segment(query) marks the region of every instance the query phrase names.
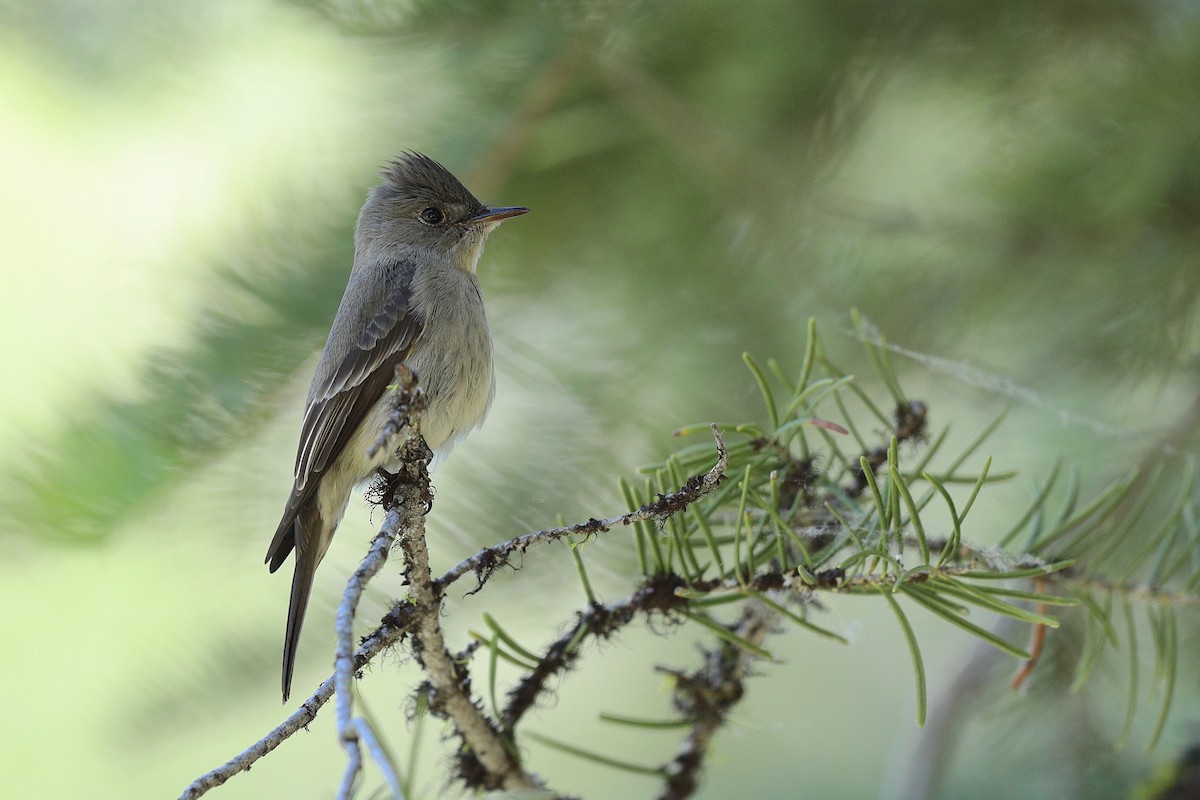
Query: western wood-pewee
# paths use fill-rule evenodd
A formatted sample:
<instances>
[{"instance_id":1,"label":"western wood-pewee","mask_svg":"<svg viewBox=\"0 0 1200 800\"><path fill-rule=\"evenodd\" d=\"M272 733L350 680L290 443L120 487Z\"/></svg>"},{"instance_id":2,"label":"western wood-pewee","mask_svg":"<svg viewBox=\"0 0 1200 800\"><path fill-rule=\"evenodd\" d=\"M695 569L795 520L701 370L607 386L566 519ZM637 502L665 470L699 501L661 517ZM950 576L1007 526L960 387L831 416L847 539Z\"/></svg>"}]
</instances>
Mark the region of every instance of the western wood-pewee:
<instances>
[{"instance_id":1,"label":"western wood-pewee","mask_svg":"<svg viewBox=\"0 0 1200 800\"><path fill-rule=\"evenodd\" d=\"M485 207L444 167L424 155L408 152L381 171L382 183L371 190L359 216L355 234L355 254L349 280L308 394L296 462L294 485L266 558L274 573L294 548L296 555L283 654L282 687L284 701L289 697L299 637L317 566L327 551L354 487L393 460L393 448L385 447L372 459L366 454L382 430L391 408L387 387L394 379L394 367L401 362L414 372L427 398L420 431L436 456L441 457L485 418L494 394L492 343L475 269L488 235L502 220L528 212L524 207Z\"/></svg>"}]
</instances>

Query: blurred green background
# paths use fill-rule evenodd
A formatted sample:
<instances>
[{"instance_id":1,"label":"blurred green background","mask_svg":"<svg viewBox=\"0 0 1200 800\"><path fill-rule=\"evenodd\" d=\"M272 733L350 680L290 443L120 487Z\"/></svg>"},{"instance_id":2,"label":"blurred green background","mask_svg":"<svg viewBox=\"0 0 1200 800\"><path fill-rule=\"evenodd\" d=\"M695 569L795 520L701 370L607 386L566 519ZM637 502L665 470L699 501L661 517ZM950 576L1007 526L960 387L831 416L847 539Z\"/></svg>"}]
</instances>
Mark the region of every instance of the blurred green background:
<instances>
[{"instance_id":1,"label":"blurred green background","mask_svg":"<svg viewBox=\"0 0 1200 800\"><path fill-rule=\"evenodd\" d=\"M1003 406L1013 411L985 451L1024 477L984 494L970 538L986 544L1057 458L1077 466L1092 489L1165 445L1195 452L1200 256L1200 14L1192 2L1053 0L1049 2L377 2L4 0L0 5L0 332L6 376L0 406L0 678L7 685L0 793L7 797L170 797L282 720L276 681L288 580L260 563L289 486L303 395L349 269L354 216L379 167L403 148L424 151L451 167L482 199L534 209L493 236L480 270L497 345L498 397L490 419L435 476L439 499L429 522L436 570L490 542L555 523L622 511L615 479L672 448L671 431L685 423L759 418L761 401L739 358L744 350L797 368L810 315L843 367L870 372L849 333L852 306L911 354L897 356L902 382L965 442ZM916 748L911 672L900 631L882 604L836 598L827 622L852 634L849 648L793 633L773 643L782 664L766 665L711 755L702 797L911 797ZM1195 661L1185 662L1165 742L1150 756L1139 749L1150 720L1139 718L1127 749L1112 750L1124 702L1122 666L1104 667L1084 695L1010 694L1002 662L949 757L937 797L1117 798L1199 732ZM675 751L673 734L636 734L596 721L597 711L667 717L669 696L653 665L695 667L694 637L661 638L640 627L586 658L536 717L535 729L638 763L659 764ZM551 639L583 597L563 548L541 551L447 617L459 645L488 609L536 648ZM342 757L328 715L210 797L330 797ZM329 673L331 614L344 581L380 518L356 501L319 576L295 682L300 698ZM652 797L656 783L528 746L533 768L559 789L596 797ZM411 734L402 712L418 672L390 657L362 686L394 749L407 753ZM931 716L973 642L915 613L930 672ZM610 600L629 591L625 540L590 546L593 580ZM417 781L425 798L445 792L438 728L428 725ZM367 621L404 590L393 568L373 586Z\"/></svg>"}]
</instances>

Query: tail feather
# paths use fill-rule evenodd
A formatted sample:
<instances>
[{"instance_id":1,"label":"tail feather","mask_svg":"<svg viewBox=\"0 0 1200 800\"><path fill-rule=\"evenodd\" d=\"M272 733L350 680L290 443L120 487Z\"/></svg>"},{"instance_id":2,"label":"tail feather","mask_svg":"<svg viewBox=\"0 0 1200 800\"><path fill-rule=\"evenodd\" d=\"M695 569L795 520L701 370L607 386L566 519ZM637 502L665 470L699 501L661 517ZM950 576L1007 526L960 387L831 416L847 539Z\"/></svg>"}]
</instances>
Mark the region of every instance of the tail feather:
<instances>
[{"instance_id":1,"label":"tail feather","mask_svg":"<svg viewBox=\"0 0 1200 800\"><path fill-rule=\"evenodd\" d=\"M276 572L293 549L299 533L298 519L303 503L303 498L294 493L289 500L275 534L269 546L264 563L269 564L270 573Z\"/></svg>"},{"instance_id":2,"label":"tail feather","mask_svg":"<svg viewBox=\"0 0 1200 800\"><path fill-rule=\"evenodd\" d=\"M293 541L296 554L285 636L282 665L282 693L284 703L289 698L301 631L318 564L324 555L332 538L333 530L327 526L315 503L299 511L294 522Z\"/></svg>"},{"instance_id":3,"label":"tail feather","mask_svg":"<svg viewBox=\"0 0 1200 800\"><path fill-rule=\"evenodd\" d=\"M297 558L293 577L284 645L282 667L282 695L284 703L289 699L301 631L315 576L316 563L306 564L303 559Z\"/></svg>"}]
</instances>

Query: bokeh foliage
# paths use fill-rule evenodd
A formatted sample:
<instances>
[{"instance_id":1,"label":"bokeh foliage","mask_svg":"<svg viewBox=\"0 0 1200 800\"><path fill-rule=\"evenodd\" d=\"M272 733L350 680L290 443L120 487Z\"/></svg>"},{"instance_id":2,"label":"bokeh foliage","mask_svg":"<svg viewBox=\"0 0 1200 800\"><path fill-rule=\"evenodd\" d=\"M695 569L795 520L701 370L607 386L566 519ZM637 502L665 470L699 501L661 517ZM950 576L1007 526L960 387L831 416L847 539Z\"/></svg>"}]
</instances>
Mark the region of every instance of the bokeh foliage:
<instances>
[{"instance_id":1,"label":"bokeh foliage","mask_svg":"<svg viewBox=\"0 0 1200 800\"><path fill-rule=\"evenodd\" d=\"M0 3L6 186L4 341L16 384L0 470L2 540L19 549L121 543L147 515L170 513L214 466L243 458L286 477L291 451L244 456L245 443L269 441L280 414L299 404L307 361L322 342L349 268L352 215L376 168L401 147L421 148L453 168L484 198L529 205L535 213L496 236L480 270L498 339L502 395L463 472L477 492L458 523L481 541L512 533L472 526L479 516L543 526L551 513L605 514L609 478L667 451L667 431L698 420L750 419L759 409L740 357L745 350L771 356L788 369L804 360L805 319L820 317L833 361L855 360L850 306L917 355L896 367L968 442L1008 403L1014 408L995 444L998 469L1055 477L1050 495L1065 507L1125 479L1131 498L1110 516L1130 541L1093 554L1100 563L1137 565L1136 578L1160 576L1176 561L1140 558L1152 541L1188 552L1189 539L1140 539L1139 519L1164 519L1186 493L1186 456L1197 451L1196 360L1200 342L1200 18L1187 3L1081 0L1029 3L723 2L211 2ZM145 332L115 368L99 362L114 332L152 315L156 296L105 283L106 270L136 244L93 244L89 213L107 207L134 243L154 226L122 190L160 195L165 206L199 189L153 170L134 177L112 167L140 148L224 165L219 208L200 214L145 266L190 294L161 335ZM245 561L239 542L274 522L257 506L239 531L187 519L174 536L206 535ZM70 301L75 284L100 287L85 300L107 327L81 329ZM1100 793L1128 783L1136 768L1104 762L1113 772L1074 783ZM1084 654L1128 635L1120 625L1079 638ZM43 393L18 380L31 373L76 376ZM1104 741L1089 711L1066 742ZM48 244L78 241L76 278ZM1042 772L1091 762L1084 744ZM1021 535L1033 543L1054 524L1034 517ZM1166 629L1138 623L1142 646ZM1110 674L1124 701L1129 676ZM233 480L213 495L237 497Z\"/></svg>"},{"instance_id":2,"label":"bokeh foliage","mask_svg":"<svg viewBox=\"0 0 1200 800\"><path fill-rule=\"evenodd\" d=\"M486 192L504 191L538 210L537 231L515 244L521 271L508 289L531 304L559 283L579 283L586 297L647 311L626 322L687 358L699 333L774 352L781 338L795 351L797 309L860 307L899 341L1001 336L1000 359L1046 377L1111 372L1115 381L1160 378L1187 357L1196 340L1200 108L1193 76L1200 67L1200 47L1179 28L1195 21L1169 4L1056 4L944 6L763 3L752 13L734 13L723 3L658 4L598 2L581 4L320 4L305 10L305 23L360 38L380 70L410 41L439 48L455 69L440 71L424 92L452 96L465 115L437 132L446 161L470 152ZM142 376L148 395L69 412L60 441L76 443L66 461L57 447L9 482L31 484L16 513L46 534L103 537L156 486L181 478L179 467L238 441L252 412L320 341L347 267L349 206L339 218L314 220L311 198L280 197L209 263L227 283L181 349L152 354ZM78 28L63 4L17 15L34 39L93 81L93 59L118 71L131 49L123 37L104 41L99 53L72 47ZM938 144L902 128L926 121L967 139L964 168L953 174L913 174L902 161L936 164ZM188 29L199 42L214 18L183 21L152 5L133 16L148 59L169 56L152 39L162 29ZM900 134L894 153L880 152L875 136ZM895 121L908 103L933 118ZM649 311L666 303L673 325ZM249 314L240 294L259 302ZM116 19L135 14L117 3ZM717 304L708 285L723 287Z\"/></svg>"}]
</instances>

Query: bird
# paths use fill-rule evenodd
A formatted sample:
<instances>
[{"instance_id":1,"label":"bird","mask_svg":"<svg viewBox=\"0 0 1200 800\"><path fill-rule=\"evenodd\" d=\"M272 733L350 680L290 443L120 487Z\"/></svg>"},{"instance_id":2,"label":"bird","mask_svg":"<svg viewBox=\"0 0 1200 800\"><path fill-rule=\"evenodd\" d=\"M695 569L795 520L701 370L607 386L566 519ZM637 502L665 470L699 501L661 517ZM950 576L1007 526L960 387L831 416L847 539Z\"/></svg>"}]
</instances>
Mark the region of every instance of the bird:
<instances>
[{"instance_id":1,"label":"bird","mask_svg":"<svg viewBox=\"0 0 1200 800\"><path fill-rule=\"evenodd\" d=\"M493 345L476 270L487 237L502 221L528 212L528 208L484 206L447 168L422 153L407 150L380 171L381 183L370 190L356 222L354 256L350 276L307 395L291 491L265 559L274 574L294 550L295 558L282 660L282 691L284 703L290 695L301 631L317 568L327 551L356 486L395 461L393 447L381 447L373 458L367 453L385 427L393 405L388 388L400 363L413 372L427 400L419 428L437 463L471 431L481 425L494 399Z\"/></svg>"}]
</instances>

